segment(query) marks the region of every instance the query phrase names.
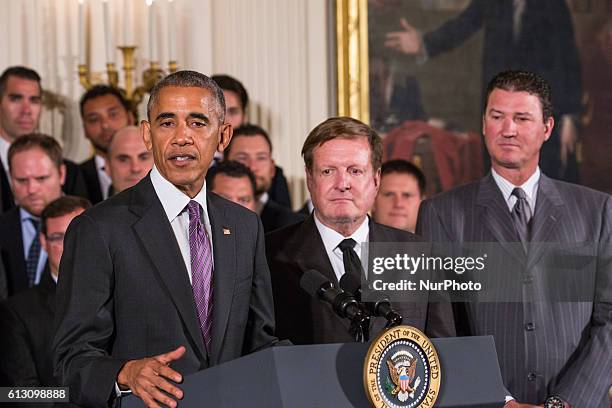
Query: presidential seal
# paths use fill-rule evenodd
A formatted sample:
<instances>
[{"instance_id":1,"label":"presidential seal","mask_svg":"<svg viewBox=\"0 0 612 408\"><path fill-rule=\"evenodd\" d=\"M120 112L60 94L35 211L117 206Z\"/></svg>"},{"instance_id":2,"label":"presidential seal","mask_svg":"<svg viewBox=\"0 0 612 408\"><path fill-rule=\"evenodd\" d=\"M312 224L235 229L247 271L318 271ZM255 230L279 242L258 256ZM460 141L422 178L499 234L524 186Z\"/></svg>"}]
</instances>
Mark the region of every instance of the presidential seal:
<instances>
[{"instance_id":1,"label":"presidential seal","mask_svg":"<svg viewBox=\"0 0 612 408\"><path fill-rule=\"evenodd\" d=\"M364 386L369 400L374 407L411 408L433 407L439 393L441 372L438 355L430 339L417 329L409 326L396 326L381 333L372 343L367 353L364 366Z\"/></svg>"}]
</instances>

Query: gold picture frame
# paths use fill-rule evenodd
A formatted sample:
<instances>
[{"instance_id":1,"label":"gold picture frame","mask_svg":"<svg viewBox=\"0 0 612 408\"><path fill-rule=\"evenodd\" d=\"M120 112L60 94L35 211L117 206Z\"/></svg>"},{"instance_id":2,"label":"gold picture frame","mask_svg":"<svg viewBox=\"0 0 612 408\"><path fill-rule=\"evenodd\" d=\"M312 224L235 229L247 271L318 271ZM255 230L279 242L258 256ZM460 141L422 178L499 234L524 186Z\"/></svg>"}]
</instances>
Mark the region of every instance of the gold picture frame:
<instances>
[{"instance_id":1,"label":"gold picture frame","mask_svg":"<svg viewBox=\"0 0 612 408\"><path fill-rule=\"evenodd\" d=\"M336 38L337 80L337 111L339 116L349 116L369 124L370 113L369 98L368 29L367 0L336 0Z\"/></svg>"}]
</instances>

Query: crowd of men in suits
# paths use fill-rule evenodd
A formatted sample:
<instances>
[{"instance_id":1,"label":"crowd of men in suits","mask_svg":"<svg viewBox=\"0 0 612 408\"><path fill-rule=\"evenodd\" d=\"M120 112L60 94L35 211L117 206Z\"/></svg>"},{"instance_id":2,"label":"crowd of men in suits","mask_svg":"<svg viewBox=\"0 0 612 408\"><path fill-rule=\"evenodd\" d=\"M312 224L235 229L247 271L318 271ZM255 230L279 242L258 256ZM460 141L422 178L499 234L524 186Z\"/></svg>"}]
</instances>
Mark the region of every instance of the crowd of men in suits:
<instances>
[{"instance_id":1,"label":"crowd of men in suits","mask_svg":"<svg viewBox=\"0 0 612 408\"><path fill-rule=\"evenodd\" d=\"M314 269L334 285L347 289L347 282L364 281L367 273L362 264L369 243L514 242L526 244L517 268L539 261L527 245L531 242L569 243L590 242L604 247L610 242L612 206L609 195L548 178L538 167L539 151L554 129L550 86L535 73L508 70L497 75L486 90L482 132L492 162L491 172L481 180L426 199L425 180L419 169L403 159L382 163L382 140L375 130L354 118L327 118L307 135L302 150L310 199L299 213L292 212L287 180L272 158L272 142L265 129L247 122L248 94L238 80L225 75L209 77L193 71L179 71L161 80L151 91L145 119L136 127L130 105L118 89L97 85L83 95L80 106L85 135L92 145L94 156L79 166L63 158L61 147L53 137L36 133L42 107L40 76L26 67L12 67L0 77L0 183L3 213L0 217L0 295L9 299L0 305L0 382L20 386L67 385L74 404L105 407L131 392L152 408L161 404L174 407L183 396L180 386L183 376L270 346L356 341L348 322L299 286L305 271ZM434 296L394 304L406 324L419 328L430 336L493 335L508 396L506 406L547 406L608 407L607 392L612 382L610 281L604 278L595 298L584 302L539 302L537 289L517 303L452 304ZM372 335L381 332L386 321L376 317L370 327ZM541 284L534 275L524 285Z\"/></svg>"}]
</instances>

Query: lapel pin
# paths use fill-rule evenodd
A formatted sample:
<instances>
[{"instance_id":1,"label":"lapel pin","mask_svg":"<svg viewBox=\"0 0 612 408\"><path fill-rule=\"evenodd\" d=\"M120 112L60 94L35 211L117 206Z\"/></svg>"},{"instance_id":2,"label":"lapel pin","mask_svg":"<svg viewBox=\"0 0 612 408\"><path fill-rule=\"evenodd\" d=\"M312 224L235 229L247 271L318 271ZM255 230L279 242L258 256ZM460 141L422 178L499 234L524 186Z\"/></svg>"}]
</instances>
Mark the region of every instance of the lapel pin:
<instances>
[{"instance_id":1,"label":"lapel pin","mask_svg":"<svg viewBox=\"0 0 612 408\"><path fill-rule=\"evenodd\" d=\"M223 234L226 235L231 235L231 233L230 229L226 228L223 228Z\"/></svg>"}]
</instances>

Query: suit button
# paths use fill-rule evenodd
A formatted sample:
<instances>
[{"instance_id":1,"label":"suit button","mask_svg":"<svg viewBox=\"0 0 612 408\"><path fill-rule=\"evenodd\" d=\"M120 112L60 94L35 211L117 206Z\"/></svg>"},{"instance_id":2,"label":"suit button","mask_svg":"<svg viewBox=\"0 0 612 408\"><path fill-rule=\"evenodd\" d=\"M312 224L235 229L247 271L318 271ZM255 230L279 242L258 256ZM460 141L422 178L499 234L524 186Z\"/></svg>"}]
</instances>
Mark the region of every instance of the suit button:
<instances>
[{"instance_id":1,"label":"suit button","mask_svg":"<svg viewBox=\"0 0 612 408\"><path fill-rule=\"evenodd\" d=\"M531 284L533 281L533 276L531 275L526 275L523 280L523 283L526 284Z\"/></svg>"},{"instance_id":2,"label":"suit button","mask_svg":"<svg viewBox=\"0 0 612 408\"><path fill-rule=\"evenodd\" d=\"M536 373L532 372L530 372L527 377L528 381L535 381L536 379Z\"/></svg>"},{"instance_id":3,"label":"suit button","mask_svg":"<svg viewBox=\"0 0 612 408\"><path fill-rule=\"evenodd\" d=\"M535 324L530 322L530 323L525 324L525 330L528 331L534 331L535 329Z\"/></svg>"}]
</instances>

